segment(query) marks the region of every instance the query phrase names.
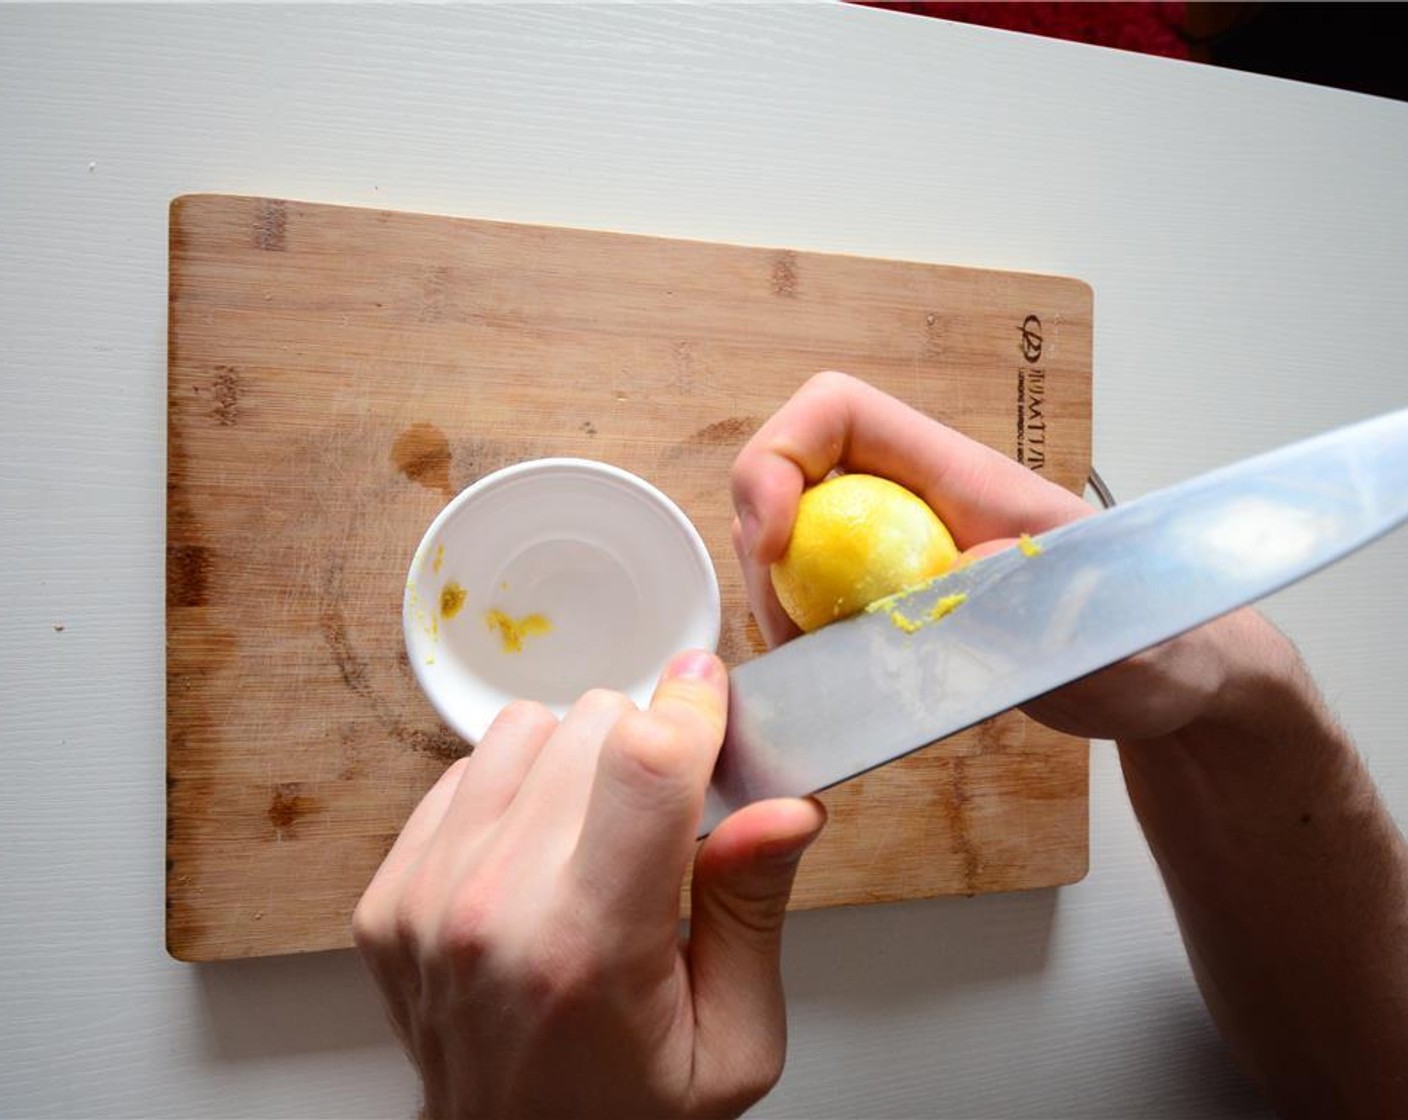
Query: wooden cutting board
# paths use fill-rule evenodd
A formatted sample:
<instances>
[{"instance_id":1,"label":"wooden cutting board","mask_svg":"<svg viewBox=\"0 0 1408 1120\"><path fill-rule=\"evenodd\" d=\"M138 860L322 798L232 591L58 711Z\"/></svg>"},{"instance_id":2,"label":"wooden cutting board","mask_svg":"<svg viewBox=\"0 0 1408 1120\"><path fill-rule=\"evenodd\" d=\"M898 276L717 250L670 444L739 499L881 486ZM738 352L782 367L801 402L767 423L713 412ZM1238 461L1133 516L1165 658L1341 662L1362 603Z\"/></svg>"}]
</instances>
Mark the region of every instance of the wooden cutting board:
<instances>
[{"instance_id":1,"label":"wooden cutting board","mask_svg":"<svg viewBox=\"0 0 1408 1120\"><path fill-rule=\"evenodd\" d=\"M401 641L400 604L406 569L420 534L449 497L485 473L523 458L561 454L606 460L646 477L673 497L700 528L721 577L724 611L720 653L733 665L763 652L729 545L728 467L745 440L814 370L844 368L1078 491L1089 469L1092 297L1087 285L1069 279L224 196L185 196L171 205L167 576L168 949L181 960L210 960L348 946L351 908L413 805L463 747L418 692ZM1087 859L1087 746L1010 713L827 793L832 824L804 862L792 904L812 907L1049 886L1081 878Z\"/></svg>"}]
</instances>

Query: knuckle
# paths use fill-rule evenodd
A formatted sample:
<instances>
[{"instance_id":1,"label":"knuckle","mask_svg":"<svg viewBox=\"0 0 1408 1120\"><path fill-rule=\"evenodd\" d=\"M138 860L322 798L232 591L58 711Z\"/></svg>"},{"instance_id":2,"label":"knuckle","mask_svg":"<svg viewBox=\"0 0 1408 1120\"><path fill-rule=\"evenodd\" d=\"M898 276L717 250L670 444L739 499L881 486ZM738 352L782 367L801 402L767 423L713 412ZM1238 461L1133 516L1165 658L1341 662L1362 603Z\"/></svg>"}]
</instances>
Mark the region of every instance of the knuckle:
<instances>
[{"instance_id":1,"label":"knuckle","mask_svg":"<svg viewBox=\"0 0 1408 1120\"><path fill-rule=\"evenodd\" d=\"M391 939L403 945L415 944L420 938L421 928L418 911L403 898L395 907L392 916L390 926Z\"/></svg>"},{"instance_id":2,"label":"knuckle","mask_svg":"<svg viewBox=\"0 0 1408 1120\"><path fill-rule=\"evenodd\" d=\"M846 390L855 381L852 377L840 371L828 369L816 373L810 376L803 386L802 391L809 393L828 393Z\"/></svg>"},{"instance_id":3,"label":"knuckle","mask_svg":"<svg viewBox=\"0 0 1408 1120\"><path fill-rule=\"evenodd\" d=\"M437 783L452 788L456 787L462 778L470 760L470 756L466 754L453 761L441 775Z\"/></svg>"},{"instance_id":4,"label":"knuckle","mask_svg":"<svg viewBox=\"0 0 1408 1120\"><path fill-rule=\"evenodd\" d=\"M386 923L390 937L405 945L414 945L425 941L435 912L435 898L438 894L423 874L409 876L390 909L389 919Z\"/></svg>"},{"instance_id":5,"label":"knuckle","mask_svg":"<svg viewBox=\"0 0 1408 1120\"><path fill-rule=\"evenodd\" d=\"M747 877L732 884L730 891L717 893L700 901L701 908L706 908L725 920L727 925L747 933L756 941L763 942L776 938L785 921L790 891L779 891L777 882L751 881Z\"/></svg>"},{"instance_id":6,"label":"knuckle","mask_svg":"<svg viewBox=\"0 0 1408 1120\"><path fill-rule=\"evenodd\" d=\"M624 711L634 706L622 693L603 688L592 688L581 695L573 707L583 713L609 713L615 711Z\"/></svg>"},{"instance_id":7,"label":"knuckle","mask_svg":"<svg viewBox=\"0 0 1408 1120\"><path fill-rule=\"evenodd\" d=\"M509 932L523 917L521 902L522 889L511 863L501 856L492 858L454 888L443 901L435 917L435 939L437 951L450 958L459 969L471 968L486 958L500 956L512 948L514 938Z\"/></svg>"},{"instance_id":8,"label":"knuckle","mask_svg":"<svg viewBox=\"0 0 1408 1120\"><path fill-rule=\"evenodd\" d=\"M465 890L460 893L447 908L441 923L439 934L440 947L460 964L471 964L481 959L493 950L495 942L493 927L494 904L479 891Z\"/></svg>"},{"instance_id":9,"label":"knuckle","mask_svg":"<svg viewBox=\"0 0 1408 1120\"><path fill-rule=\"evenodd\" d=\"M590 1005L600 999L603 991L602 972L591 961L576 959L564 961L538 960L533 976L533 982L544 1005L562 1012L568 1012Z\"/></svg>"},{"instance_id":10,"label":"knuckle","mask_svg":"<svg viewBox=\"0 0 1408 1120\"><path fill-rule=\"evenodd\" d=\"M519 731L544 729L550 730L558 724L557 718L545 705L536 701L521 699L515 699L505 706L494 722L494 726Z\"/></svg>"},{"instance_id":11,"label":"knuckle","mask_svg":"<svg viewBox=\"0 0 1408 1120\"><path fill-rule=\"evenodd\" d=\"M736 505L740 495L744 494L752 480L755 471L753 450L755 445L756 435L740 451L731 464L729 477L731 492L734 496Z\"/></svg>"},{"instance_id":12,"label":"knuckle","mask_svg":"<svg viewBox=\"0 0 1408 1120\"><path fill-rule=\"evenodd\" d=\"M658 702L657 716L667 720L681 737L686 755L693 758L708 744L716 746L721 742L726 728L727 712L726 685L702 680L678 680L671 683L671 691Z\"/></svg>"},{"instance_id":13,"label":"knuckle","mask_svg":"<svg viewBox=\"0 0 1408 1120\"><path fill-rule=\"evenodd\" d=\"M603 748L623 776L640 784L652 786L677 784L686 773L693 752L688 735L683 727L652 712L627 713L617 725L616 733Z\"/></svg>"},{"instance_id":14,"label":"knuckle","mask_svg":"<svg viewBox=\"0 0 1408 1120\"><path fill-rule=\"evenodd\" d=\"M354 909L351 921L351 927L354 944L363 952L384 947L391 941L391 924L386 919L385 908L369 890L359 901Z\"/></svg>"},{"instance_id":15,"label":"knuckle","mask_svg":"<svg viewBox=\"0 0 1408 1120\"><path fill-rule=\"evenodd\" d=\"M604 944L596 944L574 927L551 922L547 931L535 945L521 966L524 986L532 991L542 1006L566 1013L601 1001L604 992L610 985L610 948Z\"/></svg>"},{"instance_id":16,"label":"knuckle","mask_svg":"<svg viewBox=\"0 0 1408 1120\"><path fill-rule=\"evenodd\" d=\"M580 966L565 972L555 973L548 989L547 1002L561 1013L572 1014L597 1004L602 1000L605 987L603 970L597 968L590 962L585 962Z\"/></svg>"}]
</instances>

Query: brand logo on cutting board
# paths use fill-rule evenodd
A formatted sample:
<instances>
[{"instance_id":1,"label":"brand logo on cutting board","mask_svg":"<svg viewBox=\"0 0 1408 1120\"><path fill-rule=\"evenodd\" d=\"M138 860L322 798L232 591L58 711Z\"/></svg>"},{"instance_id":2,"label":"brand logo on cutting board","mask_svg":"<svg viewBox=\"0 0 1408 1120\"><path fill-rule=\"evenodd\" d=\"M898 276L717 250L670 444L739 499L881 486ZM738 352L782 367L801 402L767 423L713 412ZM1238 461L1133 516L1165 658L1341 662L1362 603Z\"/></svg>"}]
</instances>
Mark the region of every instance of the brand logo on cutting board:
<instances>
[{"instance_id":1,"label":"brand logo on cutting board","mask_svg":"<svg viewBox=\"0 0 1408 1120\"><path fill-rule=\"evenodd\" d=\"M1023 356L1027 363L1034 364L1040 361L1042 350L1042 326L1040 318L1035 315L1027 315L1020 328L1021 341L1020 345Z\"/></svg>"},{"instance_id":2,"label":"brand logo on cutting board","mask_svg":"<svg viewBox=\"0 0 1408 1120\"><path fill-rule=\"evenodd\" d=\"M1023 360L1017 371L1017 436L1016 457L1018 462L1038 471L1044 469L1046 463L1045 370L1040 364L1043 350L1042 322L1036 314L1028 314L1019 327L1019 351Z\"/></svg>"}]
</instances>

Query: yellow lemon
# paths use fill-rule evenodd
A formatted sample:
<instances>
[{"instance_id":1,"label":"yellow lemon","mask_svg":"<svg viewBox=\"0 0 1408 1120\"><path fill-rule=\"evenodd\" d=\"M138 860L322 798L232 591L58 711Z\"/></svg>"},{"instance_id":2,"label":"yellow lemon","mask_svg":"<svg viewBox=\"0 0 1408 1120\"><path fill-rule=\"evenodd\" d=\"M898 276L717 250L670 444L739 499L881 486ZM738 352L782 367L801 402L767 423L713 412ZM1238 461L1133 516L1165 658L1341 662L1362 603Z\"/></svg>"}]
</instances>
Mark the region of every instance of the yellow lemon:
<instances>
[{"instance_id":1,"label":"yellow lemon","mask_svg":"<svg viewBox=\"0 0 1408 1120\"><path fill-rule=\"evenodd\" d=\"M803 492L787 549L771 567L772 585L785 612L806 633L861 610L874 601L918 585L951 569L959 553L946 527L925 502L900 485L868 474L845 474L824 481Z\"/></svg>"}]
</instances>

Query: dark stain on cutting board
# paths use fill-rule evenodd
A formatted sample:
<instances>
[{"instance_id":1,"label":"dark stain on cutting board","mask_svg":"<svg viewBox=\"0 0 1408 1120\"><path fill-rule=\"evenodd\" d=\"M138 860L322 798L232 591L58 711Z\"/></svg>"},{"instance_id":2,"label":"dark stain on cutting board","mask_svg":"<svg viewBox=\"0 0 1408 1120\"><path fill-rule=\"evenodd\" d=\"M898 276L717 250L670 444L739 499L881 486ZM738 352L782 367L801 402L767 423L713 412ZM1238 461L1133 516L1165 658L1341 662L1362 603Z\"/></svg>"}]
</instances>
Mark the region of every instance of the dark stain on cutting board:
<instances>
[{"instance_id":1,"label":"dark stain on cutting board","mask_svg":"<svg viewBox=\"0 0 1408 1120\"><path fill-rule=\"evenodd\" d=\"M269 807L266 814L278 840L291 838L296 824L309 815L322 811L322 805L318 799L303 792L305 783L288 782L275 784Z\"/></svg>"},{"instance_id":2,"label":"dark stain on cutting board","mask_svg":"<svg viewBox=\"0 0 1408 1120\"><path fill-rule=\"evenodd\" d=\"M753 417L731 417L710 424L697 430L688 439L689 444L699 446L737 445L739 451L750 435L759 427L761 421Z\"/></svg>"},{"instance_id":3,"label":"dark stain on cutting board","mask_svg":"<svg viewBox=\"0 0 1408 1120\"><path fill-rule=\"evenodd\" d=\"M281 252L286 250L287 234L287 204L284 200L264 199L259 201L255 211L252 232L253 243L259 250Z\"/></svg>"},{"instance_id":4,"label":"dark stain on cutting board","mask_svg":"<svg viewBox=\"0 0 1408 1120\"><path fill-rule=\"evenodd\" d=\"M798 293L798 263L796 253L791 251L780 251L773 256L771 276L771 289L774 295L785 298L796 298Z\"/></svg>"},{"instance_id":5,"label":"dark stain on cutting board","mask_svg":"<svg viewBox=\"0 0 1408 1120\"><path fill-rule=\"evenodd\" d=\"M745 416L726 418L698 428L682 441L665 449L661 459L661 466L670 469L685 460L693 469L706 462L717 472L717 477L726 481L732 461L761 423L758 417Z\"/></svg>"},{"instance_id":6,"label":"dark stain on cutting board","mask_svg":"<svg viewBox=\"0 0 1408 1120\"><path fill-rule=\"evenodd\" d=\"M211 564L209 549L199 545L168 545L166 551L166 602L168 607L197 607L206 605L208 578Z\"/></svg>"},{"instance_id":7,"label":"dark stain on cutting board","mask_svg":"<svg viewBox=\"0 0 1408 1120\"><path fill-rule=\"evenodd\" d=\"M215 402L211 414L218 425L226 427L235 426L240 416L240 404L243 386L239 369L233 365L221 364L213 367L212 392Z\"/></svg>"},{"instance_id":8,"label":"dark stain on cutting board","mask_svg":"<svg viewBox=\"0 0 1408 1120\"><path fill-rule=\"evenodd\" d=\"M448 496L453 494L450 481L451 454L448 441L443 431L435 425L427 422L412 424L398 435L391 449L391 461L406 478L429 489L441 492Z\"/></svg>"}]
</instances>

